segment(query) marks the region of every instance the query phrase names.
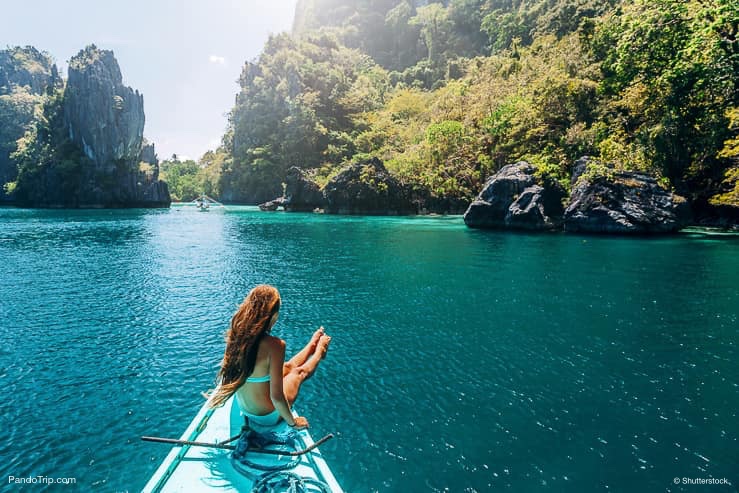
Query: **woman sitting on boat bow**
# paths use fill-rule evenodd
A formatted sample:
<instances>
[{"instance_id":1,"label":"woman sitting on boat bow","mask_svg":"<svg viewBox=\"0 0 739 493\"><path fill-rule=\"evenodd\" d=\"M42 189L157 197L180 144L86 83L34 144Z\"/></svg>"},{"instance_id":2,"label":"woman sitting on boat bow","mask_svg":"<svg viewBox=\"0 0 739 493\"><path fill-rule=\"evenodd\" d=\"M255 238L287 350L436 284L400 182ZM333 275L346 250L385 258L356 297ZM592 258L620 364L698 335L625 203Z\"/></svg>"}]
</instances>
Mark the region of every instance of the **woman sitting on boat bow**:
<instances>
[{"instance_id":1,"label":"woman sitting on boat bow","mask_svg":"<svg viewBox=\"0 0 739 493\"><path fill-rule=\"evenodd\" d=\"M285 363L285 341L269 333L279 317L280 297L276 288L268 285L259 285L250 292L232 318L230 328L226 334L226 349L216 381L217 387L209 398L209 406L214 407L222 406L234 393L242 413L248 418L250 424L262 427L275 426L281 418L291 427L301 429L309 427L307 419L301 416L293 417L291 407L297 397L301 384L311 376L326 353L331 338L324 334L323 327L319 328L305 347Z\"/></svg>"}]
</instances>

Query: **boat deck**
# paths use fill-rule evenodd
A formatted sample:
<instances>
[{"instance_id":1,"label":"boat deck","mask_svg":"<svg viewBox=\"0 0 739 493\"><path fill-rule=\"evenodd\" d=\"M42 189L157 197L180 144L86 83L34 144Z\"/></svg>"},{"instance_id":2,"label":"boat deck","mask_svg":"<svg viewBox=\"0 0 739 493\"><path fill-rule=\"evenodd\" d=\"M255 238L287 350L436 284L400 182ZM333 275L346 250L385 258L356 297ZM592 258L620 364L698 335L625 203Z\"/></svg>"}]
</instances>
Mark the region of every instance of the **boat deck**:
<instances>
[{"instance_id":1,"label":"boat deck","mask_svg":"<svg viewBox=\"0 0 739 493\"><path fill-rule=\"evenodd\" d=\"M232 463L230 450L191 446L175 446L170 452L144 488L144 493L169 492L202 492L206 491L235 492L251 491L255 481L262 475L269 473L251 468L242 472L235 469ZM181 440L215 443L239 434L243 421L237 405L232 398L223 407L213 410L203 407L182 436ZM317 448L301 456L296 466L287 470L304 478L312 478L326 483L332 493L343 492ZM252 453L247 456L253 462L268 465L275 465L296 460L296 458ZM298 448L303 448L313 445L313 440L307 430L300 430L298 434ZM288 431L287 425L281 421L274 431L280 433Z\"/></svg>"}]
</instances>

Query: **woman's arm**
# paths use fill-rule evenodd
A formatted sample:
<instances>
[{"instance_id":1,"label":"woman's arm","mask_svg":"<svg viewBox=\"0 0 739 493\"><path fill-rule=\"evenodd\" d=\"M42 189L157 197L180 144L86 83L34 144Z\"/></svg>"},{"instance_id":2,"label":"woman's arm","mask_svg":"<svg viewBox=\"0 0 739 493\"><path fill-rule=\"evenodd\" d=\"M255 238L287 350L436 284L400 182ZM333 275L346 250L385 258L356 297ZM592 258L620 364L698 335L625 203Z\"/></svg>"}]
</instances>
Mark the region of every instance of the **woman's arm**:
<instances>
[{"instance_id":1,"label":"woman's arm","mask_svg":"<svg viewBox=\"0 0 739 493\"><path fill-rule=\"evenodd\" d=\"M270 347L269 362L270 384L270 398L275 408L279 413L282 418L289 426L299 428L307 428L308 424L306 419L302 417L294 418L284 393L283 384L283 371L285 355L285 342L275 337L271 342Z\"/></svg>"}]
</instances>

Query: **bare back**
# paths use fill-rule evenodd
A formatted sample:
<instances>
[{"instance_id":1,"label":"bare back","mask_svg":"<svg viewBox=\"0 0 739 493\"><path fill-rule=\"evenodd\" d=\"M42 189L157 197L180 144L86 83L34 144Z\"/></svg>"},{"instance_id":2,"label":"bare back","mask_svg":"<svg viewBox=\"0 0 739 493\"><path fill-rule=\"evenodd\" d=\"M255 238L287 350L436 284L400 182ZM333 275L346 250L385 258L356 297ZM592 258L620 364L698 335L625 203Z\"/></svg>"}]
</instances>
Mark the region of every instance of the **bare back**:
<instances>
[{"instance_id":1,"label":"bare back","mask_svg":"<svg viewBox=\"0 0 739 493\"><path fill-rule=\"evenodd\" d=\"M272 412L275 408L270 396L270 380L263 381L251 382L247 380L236 392L236 397L241 409L250 413L258 415L264 415ZM274 361L276 356L274 348L284 343L279 339L273 336L267 335L262 339L257 350L257 355L253 372L249 375L249 379L260 379L265 378L270 375L271 364L279 364L281 369L283 361Z\"/></svg>"}]
</instances>

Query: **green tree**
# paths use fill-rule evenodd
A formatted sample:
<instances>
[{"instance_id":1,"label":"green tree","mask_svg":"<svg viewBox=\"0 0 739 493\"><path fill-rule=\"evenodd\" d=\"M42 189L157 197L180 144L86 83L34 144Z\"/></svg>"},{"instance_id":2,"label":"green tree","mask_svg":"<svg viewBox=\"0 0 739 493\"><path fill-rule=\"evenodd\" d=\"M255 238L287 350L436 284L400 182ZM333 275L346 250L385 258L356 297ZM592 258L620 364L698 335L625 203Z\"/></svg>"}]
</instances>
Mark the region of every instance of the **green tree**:
<instances>
[{"instance_id":1,"label":"green tree","mask_svg":"<svg viewBox=\"0 0 739 493\"><path fill-rule=\"evenodd\" d=\"M164 160L160 165L160 170L161 178L167 182L172 199L176 201L190 201L201 195L204 191L204 182L200 167L197 162L191 160L181 161L178 159ZM172 158L176 158L175 153Z\"/></svg>"},{"instance_id":2,"label":"green tree","mask_svg":"<svg viewBox=\"0 0 739 493\"><path fill-rule=\"evenodd\" d=\"M426 47L429 61L435 64L441 62L441 56L445 50L451 25L447 15L447 11L441 3L431 3L427 5L418 8L414 17L409 20L409 25L418 25L420 28L421 36Z\"/></svg>"},{"instance_id":3,"label":"green tree","mask_svg":"<svg viewBox=\"0 0 739 493\"><path fill-rule=\"evenodd\" d=\"M21 204L31 203L35 204L75 206L79 205L80 193L83 184L90 181L101 183L106 177L94 175L92 164L80 149L71 142L63 116L63 90L56 90L44 96L42 108L33 124L17 142L17 149L10 157L18 164L18 177L14 187L16 201Z\"/></svg>"},{"instance_id":4,"label":"green tree","mask_svg":"<svg viewBox=\"0 0 739 493\"><path fill-rule=\"evenodd\" d=\"M32 94L27 87L21 87L7 94L0 95L0 143L0 185L15 181L18 173L17 163L10 158L17 148L17 141L30 129L34 122L40 115L43 102L43 96Z\"/></svg>"},{"instance_id":5,"label":"green tree","mask_svg":"<svg viewBox=\"0 0 739 493\"><path fill-rule=\"evenodd\" d=\"M701 1L697 0L636 0L624 5L621 15L611 15L598 31L594 47L603 56L604 92L610 97L605 115L614 137L604 140L605 149L616 149L610 158L628 160L629 156L638 156L655 171L662 173L682 190L721 172L728 164L716 156L731 132L725 110L737 105L736 73L739 68L739 50L735 41L739 22L739 2L732 0Z\"/></svg>"},{"instance_id":6,"label":"green tree","mask_svg":"<svg viewBox=\"0 0 739 493\"><path fill-rule=\"evenodd\" d=\"M365 55L340 45L334 36L328 33L315 33L296 39L283 35L271 37L258 61L246 64L240 78L241 90L230 116L232 132L232 163L221 176L221 187L231 195L241 195L241 201L256 203L271 199L280 194L287 169L294 164L307 169L321 167L328 163L338 167L355 153L354 137L363 124L362 114L382 105L388 88L388 75Z\"/></svg>"}]
</instances>

